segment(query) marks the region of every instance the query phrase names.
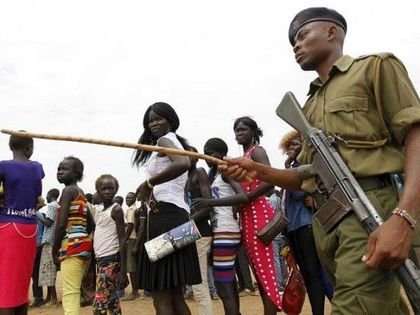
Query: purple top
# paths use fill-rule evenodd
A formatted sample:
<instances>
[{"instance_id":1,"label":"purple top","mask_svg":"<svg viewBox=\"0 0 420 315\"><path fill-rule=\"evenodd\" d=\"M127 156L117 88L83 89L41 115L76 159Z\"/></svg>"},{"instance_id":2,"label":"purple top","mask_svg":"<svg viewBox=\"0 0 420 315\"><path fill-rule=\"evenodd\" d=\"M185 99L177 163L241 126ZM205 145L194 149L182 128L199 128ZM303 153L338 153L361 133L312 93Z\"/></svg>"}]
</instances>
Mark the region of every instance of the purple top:
<instances>
[{"instance_id":1,"label":"purple top","mask_svg":"<svg viewBox=\"0 0 420 315\"><path fill-rule=\"evenodd\" d=\"M31 224L36 224L35 213L35 208L37 200L37 197L41 196L42 190L42 179L45 175L41 164L35 161L30 161L26 162L14 160L9 160L7 161L0 161L0 180L3 184L4 193L3 200L3 205L0 209L0 222L11 222Z\"/></svg>"}]
</instances>

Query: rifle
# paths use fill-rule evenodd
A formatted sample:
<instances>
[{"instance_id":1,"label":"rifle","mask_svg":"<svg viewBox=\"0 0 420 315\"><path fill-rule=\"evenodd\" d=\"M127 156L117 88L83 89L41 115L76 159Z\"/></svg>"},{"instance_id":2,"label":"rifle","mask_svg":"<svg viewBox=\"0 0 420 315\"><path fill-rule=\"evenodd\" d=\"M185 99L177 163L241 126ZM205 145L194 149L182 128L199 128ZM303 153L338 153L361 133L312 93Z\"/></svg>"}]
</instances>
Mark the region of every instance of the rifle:
<instances>
[{"instance_id":1,"label":"rifle","mask_svg":"<svg viewBox=\"0 0 420 315\"><path fill-rule=\"evenodd\" d=\"M316 212L315 217L327 233L331 231L350 211L354 212L368 234L371 233L383 223L383 221L379 214L371 203L334 146L334 139L328 136L321 130L310 125L304 115L298 102L292 92L287 92L276 110L276 114L290 125L300 132L307 140L309 146L313 152L313 161L311 165L302 166L298 172L305 177L318 176L328 193L329 197L328 201ZM400 267L395 272L409 299L411 305L415 314L420 314L420 273L412 261L407 258Z\"/></svg>"}]
</instances>

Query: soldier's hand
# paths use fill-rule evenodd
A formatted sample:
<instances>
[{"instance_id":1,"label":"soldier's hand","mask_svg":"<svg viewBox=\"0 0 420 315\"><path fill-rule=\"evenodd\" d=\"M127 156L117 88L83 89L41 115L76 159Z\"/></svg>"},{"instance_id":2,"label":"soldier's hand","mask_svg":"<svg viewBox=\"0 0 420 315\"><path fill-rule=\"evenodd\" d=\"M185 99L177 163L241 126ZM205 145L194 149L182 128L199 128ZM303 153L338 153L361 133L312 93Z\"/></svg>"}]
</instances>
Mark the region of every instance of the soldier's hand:
<instances>
[{"instance_id":1,"label":"soldier's hand","mask_svg":"<svg viewBox=\"0 0 420 315\"><path fill-rule=\"evenodd\" d=\"M251 178L256 178L257 174L255 167L255 163L252 159L244 158L243 157L230 159L225 157L224 160L228 163L225 165L219 165L218 168L221 172L229 176L234 180L238 182L244 181L247 176Z\"/></svg>"},{"instance_id":2,"label":"soldier's hand","mask_svg":"<svg viewBox=\"0 0 420 315\"><path fill-rule=\"evenodd\" d=\"M393 270L399 267L408 256L412 234L412 229L404 219L395 215L393 215L371 234L370 234L365 254L362 259L370 268L381 268Z\"/></svg>"}]
</instances>

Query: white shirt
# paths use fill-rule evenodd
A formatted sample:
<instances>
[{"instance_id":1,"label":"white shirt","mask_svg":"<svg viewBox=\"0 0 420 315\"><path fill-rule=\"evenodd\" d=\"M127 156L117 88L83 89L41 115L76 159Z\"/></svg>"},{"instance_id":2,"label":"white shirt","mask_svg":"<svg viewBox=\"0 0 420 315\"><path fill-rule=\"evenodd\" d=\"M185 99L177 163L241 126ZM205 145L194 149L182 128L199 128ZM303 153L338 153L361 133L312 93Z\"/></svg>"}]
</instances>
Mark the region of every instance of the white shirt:
<instances>
[{"instance_id":1,"label":"white shirt","mask_svg":"<svg viewBox=\"0 0 420 315\"><path fill-rule=\"evenodd\" d=\"M111 216L111 212L114 207L119 204L115 203L106 209L102 210L97 208L95 212L95 217L94 217L96 226L94 234L94 250L95 254L98 258L116 254L119 250L119 243L116 226L116 222L114 220Z\"/></svg>"},{"instance_id":2,"label":"white shirt","mask_svg":"<svg viewBox=\"0 0 420 315\"><path fill-rule=\"evenodd\" d=\"M240 230L239 223L235 219L233 215L233 211L232 206L219 206L217 207L213 207L214 211L212 218L212 226L214 232L239 232ZM211 186L212 198L217 199L235 195L236 193L229 184L224 181L221 174L219 172Z\"/></svg>"},{"instance_id":3,"label":"white shirt","mask_svg":"<svg viewBox=\"0 0 420 315\"><path fill-rule=\"evenodd\" d=\"M190 211L189 207L185 200L184 193L184 188L186 183L187 177L187 171L182 174L176 178L170 181L160 184L153 186L153 192L154 198L158 201L168 202L174 204L179 207L184 209L188 212ZM172 162L167 156L159 157L157 152L153 152L150 158L146 167L147 178L150 178L160 173L172 164ZM160 138L166 138L172 141L178 149L183 149L181 144L177 138L175 133L170 132Z\"/></svg>"}]
</instances>

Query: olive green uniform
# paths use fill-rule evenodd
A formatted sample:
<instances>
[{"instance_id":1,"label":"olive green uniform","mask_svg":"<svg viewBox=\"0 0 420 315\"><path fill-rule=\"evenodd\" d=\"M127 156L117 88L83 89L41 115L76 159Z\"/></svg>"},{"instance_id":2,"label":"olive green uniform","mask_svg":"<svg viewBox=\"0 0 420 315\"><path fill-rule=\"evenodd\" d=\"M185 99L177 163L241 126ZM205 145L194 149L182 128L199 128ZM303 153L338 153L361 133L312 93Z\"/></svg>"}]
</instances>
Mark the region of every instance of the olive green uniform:
<instances>
[{"instance_id":1,"label":"olive green uniform","mask_svg":"<svg viewBox=\"0 0 420 315\"><path fill-rule=\"evenodd\" d=\"M304 109L305 114L311 124L337 139L337 149L356 178L367 177L390 173L400 173L404 171L404 162L403 141L412 124L420 123L420 101L403 65L396 57L388 53L374 55L364 56L354 59L348 56L341 57L335 64L330 72L328 81L322 84L318 78L311 83L308 100ZM408 310L400 295L400 285L393 272L368 268L361 260L366 248L368 236L354 214L350 214L332 231L328 234L323 231L317 221L313 219L313 229L317 247L322 264L326 267L333 280L335 293L332 303L332 314L378 314L385 315L408 314ZM366 192L367 196L384 219L388 218L398 202L398 197L391 185L383 188L376 188ZM312 153L305 140L299 159L302 165L312 162ZM315 192L315 180L305 180L301 188L310 192Z\"/></svg>"}]
</instances>

